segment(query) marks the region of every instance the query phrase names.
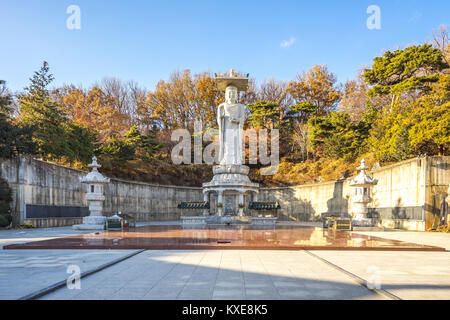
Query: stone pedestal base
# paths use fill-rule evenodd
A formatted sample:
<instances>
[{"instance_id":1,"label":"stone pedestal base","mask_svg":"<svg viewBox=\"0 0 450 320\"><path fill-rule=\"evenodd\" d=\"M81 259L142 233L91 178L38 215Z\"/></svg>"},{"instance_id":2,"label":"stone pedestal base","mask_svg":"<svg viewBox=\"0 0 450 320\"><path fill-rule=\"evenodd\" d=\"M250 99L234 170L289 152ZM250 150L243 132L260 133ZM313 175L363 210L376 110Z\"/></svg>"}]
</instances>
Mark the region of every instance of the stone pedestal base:
<instances>
[{"instance_id":1,"label":"stone pedestal base","mask_svg":"<svg viewBox=\"0 0 450 320\"><path fill-rule=\"evenodd\" d=\"M231 216L221 216L216 215L212 216L209 216L206 221L206 224L211 225L243 225L248 224L250 223L250 219L249 217Z\"/></svg>"},{"instance_id":2,"label":"stone pedestal base","mask_svg":"<svg viewBox=\"0 0 450 320\"><path fill-rule=\"evenodd\" d=\"M227 216L213 215L215 216L210 216L207 221L207 224L214 225L228 225L235 224L239 221L235 218L237 218L237 216Z\"/></svg>"},{"instance_id":3,"label":"stone pedestal base","mask_svg":"<svg viewBox=\"0 0 450 320\"><path fill-rule=\"evenodd\" d=\"M354 218L352 220L352 230L355 231L384 231L384 228L379 225L379 221L376 220L371 218L367 218L365 215L359 214Z\"/></svg>"},{"instance_id":4,"label":"stone pedestal base","mask_svg":"<svg viewBox=\"0 0 450 320\"><path fill-rule=\"evenodd\" d=\"M86 216L88 217L83 217L83 224L75 225L71 227L75 230L103 230L105 229L106 217L102 216Z\"/></svg>"},{"instance_id":5,"label":"stone pedestal base","mask_svg":"<svg viewBox=\"0 0 450 320\"><path fill-rule=\"evenodd\" d=\"M181 216L182 224L185 225L205 225L206 223L206 217L204 216Z\"/></svg>"},{"instance_id":6,"label":"stone pedestal base","mask_svg":"<svg viewBox=\"0 0 450 320\"><path fill-rule=\"evenodd\" d=\"M214 176L212 181L208 183L203 183L203 188L210 190L214 190L222 188L231 188L236 191L239 188L243 188L257 192L259 188L259 184L251 182L248 177L249 167L244 165L219 165L213 167L213 172Z\"/></svg>"},{"instance_id":7,"label":"stone pedestal base","mask_svg":"<svg viewBox=\"0 0 450 320\"><path fill-rule=\"evenodd\" d=\"M278 218L268 217L252 217L251 220L251 224L254 225L275 226L277 219Z\"/></svg>"},{"instance_id":8,"label":"stone pedestal base","mask_svg":"<svg viewBox=\"0 0 450 320\"><path fill-rule=\"evenodd\" d=\"M205 195L205 199L208 199L208 194L212 192L217 194L216 205L217 211L217 215L224 217L228 215L233 216L237 216L244 217L244 212L243 207L245 204L245 195L249 193L253 193L255 198L259 191L259 184L251 182L248 177L249 167L244 165L218 165L213 167L214 176L211 182L203 183L203 192ZM218 204L222 204L222 207L218 208ZM228 223L223 221L220 223Z\"/></svg>"},{"instance_id":9,"label":"stone pedestal base","mask_svg":"<svg viewBox=\"0 0 450 320\"><path fill-rule=\"evenodd\" d=\"M376 227L354 227L353 226L352 231L357 231L366 232L364 231L373 232L384 231L384 228L382 227L378 227L374 226Z\"/></svg>"}]
</instances>

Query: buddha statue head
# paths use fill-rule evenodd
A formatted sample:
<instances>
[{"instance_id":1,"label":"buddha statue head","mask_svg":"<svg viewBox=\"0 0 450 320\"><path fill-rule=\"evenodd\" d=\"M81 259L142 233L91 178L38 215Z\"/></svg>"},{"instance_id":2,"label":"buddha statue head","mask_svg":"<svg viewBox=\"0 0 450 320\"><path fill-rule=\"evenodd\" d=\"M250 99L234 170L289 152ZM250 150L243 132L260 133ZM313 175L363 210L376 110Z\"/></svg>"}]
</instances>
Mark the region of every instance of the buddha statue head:
<instances>
[{"instance_id":1,"label":"buddha statue head","mask_svg":"<svg viewBox=\"0 0 450 320\"><path fill-rule=\"evenodd\" d=\"M227 86L225 92L225 99L227 103L232 104L238 103L237 102L238 96L238 92L236 87L234 86Z\"/></svg>"}]
</instances>

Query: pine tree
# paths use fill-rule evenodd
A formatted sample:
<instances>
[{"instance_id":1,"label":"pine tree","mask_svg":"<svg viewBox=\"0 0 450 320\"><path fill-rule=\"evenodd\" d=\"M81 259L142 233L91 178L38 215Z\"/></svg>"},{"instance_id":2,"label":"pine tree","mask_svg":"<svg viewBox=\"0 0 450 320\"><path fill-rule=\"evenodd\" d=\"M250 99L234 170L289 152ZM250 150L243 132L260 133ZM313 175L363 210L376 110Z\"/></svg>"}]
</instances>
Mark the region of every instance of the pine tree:
<instances>
[{"instance_id":1,"label":"pine tree","mask_svg":"<svg viewBox=\"0 0 450 320\"><path fill-rule=\"evenodd\" d=\"M9 226L12 220L12 218L10 210L10 204L12 200L12 196L11 198L12 193L10 188L9 188L8 184L4 179L0 178L0 227L5 227Z\"/></svg>"},{"instance_id":2,"label":"pine tree","mask_svg":"<svg viewBox=\"0 0 450 320\"><path fill-rule=\"evenodd\" d=\"M67 117L56 102L52 100L48 87L54 79L53 75L49 73L49 68L48 64L45 60L40 70L36 72L30 80L32 84L24 90L27 92L19 97L20 113L20 123L26 126L30 126L34 128L33 140L37 145L38 153L45 159L49 159L60 158L71 153L67 141L67 136L65 131L65 127L67 123Z\"/></svg>"},{"instance_id":3,"label":"pine tree","mask_svg":"<svg viewBox=\"0 0 450 320\"><path fill-rule=\"evenodd\" d=\"M8 90L3 86L0 91L0 153L1 157L10 158L22 154L33 154L35 151L35 146L31 138L32 131L30 127L16 125L11 118L12 108L11 106L12 98Z\"/></svg>"},{"instance_id":4,"label":"pine tree","mask_svg":"<svg viewBox=\"0 0 450 320\"><path fill-rule=\"evenodd\" d=\"M251 113L250 120L253 126L257 127L270 128L278 128L280 123L280 105L277 103L263 101L259 101L254 104L247 105Z\"/></svg>"},{"instance_id":5,"label":"pine tree","mask_svg":"<svg viewBox=\"0 0 450 320\"><path fill-rule=\"evenodd\" d=\"M430 94L421 98L411 105L411 114L407 117L408 122L411 127L409 131L409 138L411 141L411 145L419 155L423 153L445 155L450 149L450 75L443 74L439 76L439 80L436 84L432 86L432 90Z\"/></svg>"},{"instance_id":6,"label":"pine tree","mask_svg":"<svg viewBox=\"0 0 450 320\"><path fill-rule=\"evenodd\" d=\"M129 131L125 135L125 142L136 150L136 156L144 160L148 160L153 157L153 156L158 149L162 147L162 144L155 139L149 136L142 134L139 130L137 126L132 126Z\"/></svg>"},{"instance_id":7,"label":"pine tree","mask_svg":"<svg viewBox=\"0 0 450 320\"><path fill-rule=\"evenodd\" d=\"M381 57L375 57L373 67L365 70L363 76L366 82L372 86L368 91L369 96L392 94L395 97L399 97L402 93L414 91L424 93L429 92L431 84L437 82L439 78L438 73L449 66L443 59L442 53L439 49L435 49L429 44L425 44L418 46L411 46L401 50L396 50L393 52L388 51Z\"/></svg>"}]
</instances>

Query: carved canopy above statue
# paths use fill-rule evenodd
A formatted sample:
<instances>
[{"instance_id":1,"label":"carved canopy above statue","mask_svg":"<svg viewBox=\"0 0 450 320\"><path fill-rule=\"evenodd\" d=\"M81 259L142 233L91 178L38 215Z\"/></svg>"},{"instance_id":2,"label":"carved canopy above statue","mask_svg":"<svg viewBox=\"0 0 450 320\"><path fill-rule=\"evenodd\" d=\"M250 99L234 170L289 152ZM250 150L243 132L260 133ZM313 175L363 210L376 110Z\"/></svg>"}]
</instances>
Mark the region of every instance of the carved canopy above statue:
<instances>
[{"instance_id":1,"label":"carved canopy above statue","mask_svg":"<svg viewBox=\"0 0 450 320\"><path fill-rule=\"evenodd\" d=\"M233 69L231 69L228 76L218 77L215 78L216 88L221 91L225 91L228 86L232 86L236 87L238 91L246 91L248 87L248 78L246 77L239 77L235 76Z\"/></svg>"}]
</instances>

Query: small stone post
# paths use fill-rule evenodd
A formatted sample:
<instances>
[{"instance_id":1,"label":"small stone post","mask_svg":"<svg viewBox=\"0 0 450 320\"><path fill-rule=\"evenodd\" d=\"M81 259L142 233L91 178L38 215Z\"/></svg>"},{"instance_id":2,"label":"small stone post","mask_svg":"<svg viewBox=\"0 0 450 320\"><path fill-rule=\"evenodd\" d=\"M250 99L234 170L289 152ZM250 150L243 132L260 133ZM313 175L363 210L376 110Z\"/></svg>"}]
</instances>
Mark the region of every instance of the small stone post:
<instances>
[{"instance_id":1,"label":"small stone post","mask_svg":"<svg viewBox=\"0 0 450 320\"><path fill-rule=\"evenodd\" d=\"M218 217L222 216L223 206L223 192L222 190L218 190L217 207Z\"/></svg>"},{"instance_id":2,"label":"small stone post","mask_svg":"<svg viewBox=\"0 0 450 320\"><path fill-rule=\"evenodd\" d=\"M243 191L239 191L239 199L238 203L239 211L239 217L243 217L244 215L244 195Z\"/></svg>"},{"instance_id":3,"label":"small stone post","mask_svg":"<svg viewBox=\"0 0 450 320\"><path fill-rule=\"evenodd\" d=\"M209 194L207 192L203 192L203 201L206 203L210 202L209 201ZM203 216L209 216L209 209L203 209Z\"/></svg>"}]
</instances>

